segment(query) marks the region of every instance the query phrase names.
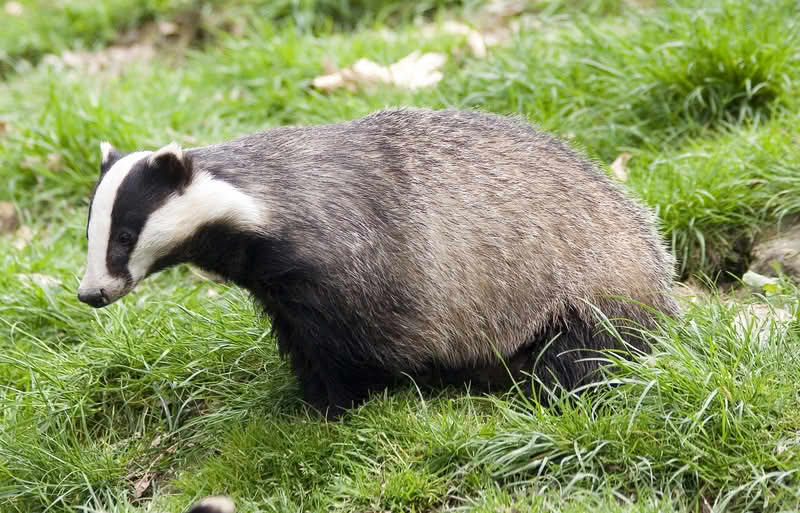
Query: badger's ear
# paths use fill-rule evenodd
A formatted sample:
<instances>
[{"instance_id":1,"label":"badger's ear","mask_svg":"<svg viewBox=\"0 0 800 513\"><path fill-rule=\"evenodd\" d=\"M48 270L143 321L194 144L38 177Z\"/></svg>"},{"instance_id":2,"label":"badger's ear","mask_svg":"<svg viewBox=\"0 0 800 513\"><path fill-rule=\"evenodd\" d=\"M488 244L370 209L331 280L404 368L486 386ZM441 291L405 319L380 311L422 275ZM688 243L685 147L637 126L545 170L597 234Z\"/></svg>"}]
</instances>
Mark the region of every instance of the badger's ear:
<instances>
[{"instance_id":1,"label":"badger's ear","mask_svg":"<svg viewBox=\"0 0 800 513\"><path fill-rule=\"evenodd\" d=\"M180 194L188 186L191 181L192 175L192 165L190 157L184 153L178 144L173 142L151 154L148 159L149 165L164 178L174 185Z\"/></svg>"},{"instance_id":2,"label":"badger's ear","mask_svg":"<svg viewBox=\"0 0 800 513\"><path fill-rule=\"evenodd\" d=\"M101 164L100 168L101 176L107 172L112 167L114 163L124 156L107 141L100 142L101 158Z\"/></svg>"}]
</instances>

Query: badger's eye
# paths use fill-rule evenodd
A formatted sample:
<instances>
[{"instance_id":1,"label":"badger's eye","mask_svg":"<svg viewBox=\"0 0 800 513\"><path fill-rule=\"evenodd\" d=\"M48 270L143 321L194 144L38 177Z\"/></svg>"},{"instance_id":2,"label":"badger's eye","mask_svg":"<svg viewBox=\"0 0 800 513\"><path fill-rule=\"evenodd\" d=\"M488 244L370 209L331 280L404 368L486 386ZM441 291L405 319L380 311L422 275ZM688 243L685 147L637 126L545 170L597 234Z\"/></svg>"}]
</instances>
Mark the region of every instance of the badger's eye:
<instances>
[{"instance_id":1,"label":"badger's eye","mask_svg":"<svg viewBox=\"0 0 800 513\"><path fill-rule=\"evenodd\" d=\"M126 231L121 231L117 236L117 242L118 242L123 245L128 245L132 244L133 240L133 237L130 233Z\"/></svg>"}]
</instances>

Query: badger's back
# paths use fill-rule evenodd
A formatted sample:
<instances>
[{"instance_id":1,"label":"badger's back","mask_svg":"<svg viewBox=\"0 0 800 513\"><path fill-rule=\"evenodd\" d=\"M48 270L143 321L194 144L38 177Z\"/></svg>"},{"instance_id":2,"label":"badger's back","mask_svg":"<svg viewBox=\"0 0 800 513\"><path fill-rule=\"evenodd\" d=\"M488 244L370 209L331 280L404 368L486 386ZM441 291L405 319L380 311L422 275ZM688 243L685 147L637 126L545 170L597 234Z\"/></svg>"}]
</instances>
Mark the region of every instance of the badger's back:
<instances>
[{"instance_id":1,"label":"badger's back","mask_svg":"<svg viewBox=\"0 0 800 513\"><path fill-rule=\"evenodd\" d=\"M197 164L260 198L270 218L264 229L273 246L291 253L292 268L302 273L272 273L266 268L242 280L266 305L285 349L296 359L314 359L308 352L326 351L325 337L336 339L336 358L381 367L393 373L489 367L499 353L509 358L523 350L543 348L549 337L563 333L567 349L613 347L611 338L596 333L591 302L610 318L624 317L650 327L652 315L634 303L639 302L671 315L678 310L669 295L674 263L659 239L652 216L587 160L557 140L522 121L480 113L407 109L386 111L346 124L277 130L194 151ZM264 267L274 266L274 258L264 258ZM569 331L581 331L570 340Z\"/></svg>"}]
</instances>

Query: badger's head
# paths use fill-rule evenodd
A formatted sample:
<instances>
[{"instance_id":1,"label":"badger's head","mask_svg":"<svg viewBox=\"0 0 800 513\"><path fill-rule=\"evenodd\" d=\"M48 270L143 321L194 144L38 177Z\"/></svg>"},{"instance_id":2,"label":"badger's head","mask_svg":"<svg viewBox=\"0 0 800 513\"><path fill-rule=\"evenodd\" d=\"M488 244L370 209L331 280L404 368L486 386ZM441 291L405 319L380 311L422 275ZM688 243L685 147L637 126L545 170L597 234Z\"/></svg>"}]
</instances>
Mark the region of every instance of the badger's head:
<instances>
[{"instance_id":1,"label":"badger's head","mask_svg":"<svg viewBox=\"0 0 800 513\"><path fill-rule=\"evenodd\" d=\"M87 232L88 242L87 270L78 290L78 300L97 308L108 305L127 294L145 277L165 266L183 261L177 253L203 225L223 223L249 228L259 226L259 212L252 199L225 182L214 178L211 174L193 169L193 160L174 143L154 152L146 151L122 154L107 143L101 143L101 174L90 202Z\"/></svg>"}]
</instances>

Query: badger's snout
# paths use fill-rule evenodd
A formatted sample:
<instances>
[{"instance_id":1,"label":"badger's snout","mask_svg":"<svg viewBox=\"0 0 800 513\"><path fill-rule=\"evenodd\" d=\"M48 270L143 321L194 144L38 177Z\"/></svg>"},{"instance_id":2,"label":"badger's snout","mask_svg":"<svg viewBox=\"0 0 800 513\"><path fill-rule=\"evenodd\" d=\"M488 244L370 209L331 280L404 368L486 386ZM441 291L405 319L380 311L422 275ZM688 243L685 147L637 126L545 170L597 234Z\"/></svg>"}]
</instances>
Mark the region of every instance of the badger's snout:
<instances>
[{"instance_id":1,"label":"badger's snout","mask_svg":"<svg viewBox=\"0 0 800 513\"><path fill-rule=\"evenodd\" d=\"M78 294L78 299L82 302L87 304L95 308L100 308L109 304L109 299L104 288L94 288L92 289L79 289Z\"/></svg>"},{"instance_id":2,"label":"badger's snout","mask_svg":"<svg viewBox=\"0 0 800 513\"><path fill-rule=\"evenodd\" d=\"M109 305L127 294L132 289L134 284L123 278L105 275L98 278L93 274L87 273L78 288L77 296L80 301L95 308L101 308Z\"/></svg>"}]
</instances>

